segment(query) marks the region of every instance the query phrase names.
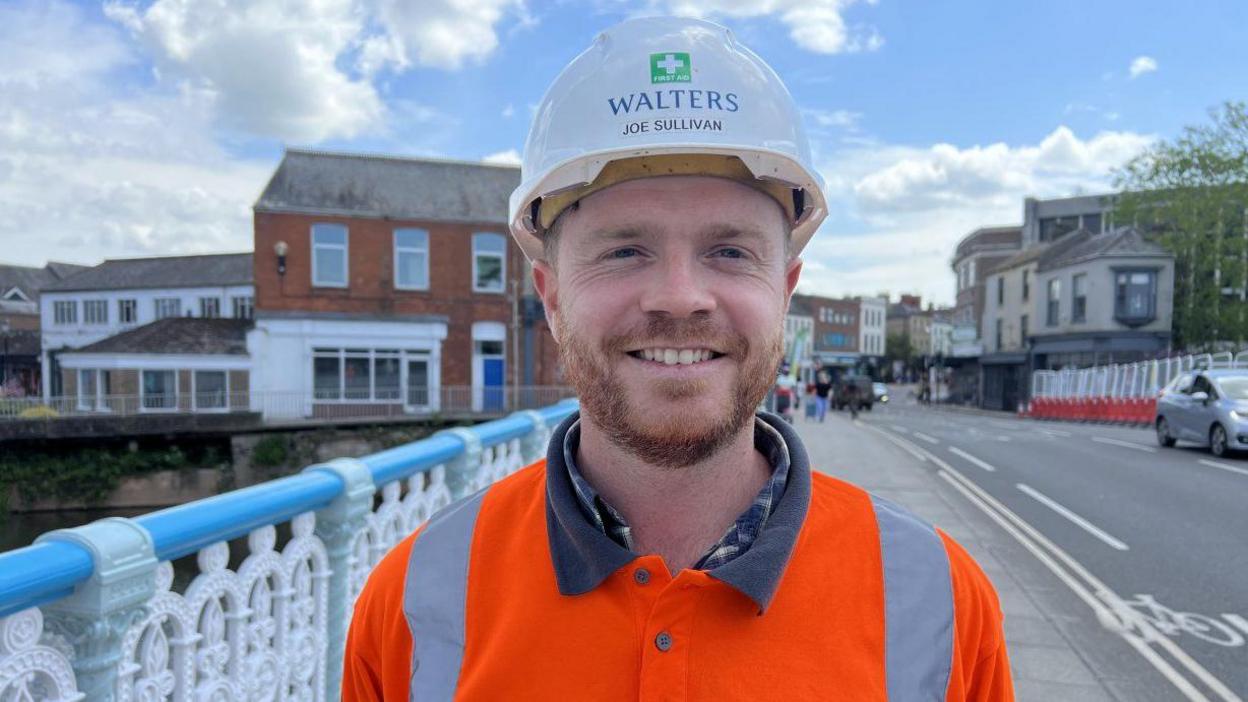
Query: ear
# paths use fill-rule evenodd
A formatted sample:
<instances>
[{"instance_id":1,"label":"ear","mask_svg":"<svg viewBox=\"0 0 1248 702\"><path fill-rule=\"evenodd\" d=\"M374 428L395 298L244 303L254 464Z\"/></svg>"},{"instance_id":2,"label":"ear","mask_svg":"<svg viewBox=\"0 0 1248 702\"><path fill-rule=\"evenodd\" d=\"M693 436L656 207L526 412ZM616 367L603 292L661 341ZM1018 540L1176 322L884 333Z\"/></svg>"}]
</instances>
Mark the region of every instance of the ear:
<instances>
[{"instance_id":1,"label":"ear","mask_svg":"<svg viewBox=\"0 0 1248 702\"><path fill-rule=\"evenodd\" d=\"M535 290L542 301L547 324L556 343L559 345L557 317L559 313L558 302L559 304L557 276L552 266L544 260L538 259L533 261L532 272Z\"/></svg>"},{"instance_id":2,"label":"ear","mask_svg":"<svg viewBox=\"0 0 1248 702\"><path fill-rule=\"evenodd\" d=\"M785 277L785 285L786 289L785 306L787 311L789 302L799 280L802 267L802 262L800 258L794 257L786 264Z\"/></svg>"}]
</instances>

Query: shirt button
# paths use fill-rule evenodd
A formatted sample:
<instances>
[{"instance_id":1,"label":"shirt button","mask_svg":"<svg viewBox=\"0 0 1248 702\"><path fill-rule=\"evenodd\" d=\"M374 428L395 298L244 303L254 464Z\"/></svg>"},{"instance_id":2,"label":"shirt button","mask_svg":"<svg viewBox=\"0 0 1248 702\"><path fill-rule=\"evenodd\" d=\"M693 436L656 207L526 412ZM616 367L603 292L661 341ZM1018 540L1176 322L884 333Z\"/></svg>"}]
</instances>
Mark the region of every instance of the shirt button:
<instances>
[{"instance_id":1,"label":"shirt button","mask_svg":"<svg viewBox=\"0 0 1248 702\"><path fill-rule=\"evenodd\" d=\"M644 568L639 568L634 571L634 580L639 585L646 585L650 580L650 574L648 570Z\"/></svg>"},{"instance_id":2,"label":"shirt button","mask_svg":"<svg viewBox=\"0 0 1248 702\"><path fill-rule=\"evenodd\" d=\"M664 631L658 634L655 639L655 644L659 651L666 652L671 648L673 641L671 636L668 632Z\"/></svg>"}]
</instances>

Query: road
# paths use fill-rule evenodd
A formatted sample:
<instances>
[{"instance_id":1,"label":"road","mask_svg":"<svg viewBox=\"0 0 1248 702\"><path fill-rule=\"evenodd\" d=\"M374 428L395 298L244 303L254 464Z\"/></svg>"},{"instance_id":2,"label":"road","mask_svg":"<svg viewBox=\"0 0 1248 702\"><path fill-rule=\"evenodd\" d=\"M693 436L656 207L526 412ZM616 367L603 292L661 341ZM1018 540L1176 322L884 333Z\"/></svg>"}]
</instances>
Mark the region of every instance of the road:
<instances>
[{"instance_id":1,"label":"road","mask_svg":"<svg viewBox=\"0 0 1248 702\"><path fill-rule=\"evenodd\" d=\"M974 499L978 488L1039 533L1028 536L1027 527L1014 527L1034 544L1052 543L1040 549L1074 584L1106 605L1099 618L1112 625L1116 621L1139 654L1172 679L1174 699L1232 699L1248 696L1248 477L1248 459L1216 459L1197 447L1160 448L1148 430L1100 425L1041 422L894 402L860 414L855 429L884 437L913 453L931 457L974 485L954 485ZM1106 618L1105 613L1129 605L1152 623L1140 626L1128 613Z\"/></svg>"}]
</instances>

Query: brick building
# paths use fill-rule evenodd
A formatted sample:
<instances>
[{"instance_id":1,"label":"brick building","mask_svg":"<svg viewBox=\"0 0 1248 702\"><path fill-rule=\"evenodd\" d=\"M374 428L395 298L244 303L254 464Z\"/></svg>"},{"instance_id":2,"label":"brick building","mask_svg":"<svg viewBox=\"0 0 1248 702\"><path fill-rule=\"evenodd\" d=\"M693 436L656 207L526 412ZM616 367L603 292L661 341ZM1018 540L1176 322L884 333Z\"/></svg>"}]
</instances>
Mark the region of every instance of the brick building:
<instances>
[{"instance_id":1,"label":"brick building","mask_svg":"<svg viewBox=\"0 0 1248 702\"><path fill-rule=\"evenodd\" d=\"M253 390L302 392L316 415L316 406L394 404L415 411L459 408L486 411L503 408L508 387L559 384L557 351L529 282L528 263L508 235L507 199L519 180L518 168L466 162L293 150L288 150L254 208L256 325L248 337L254 360Z\"/></svg>"}]
</instances>

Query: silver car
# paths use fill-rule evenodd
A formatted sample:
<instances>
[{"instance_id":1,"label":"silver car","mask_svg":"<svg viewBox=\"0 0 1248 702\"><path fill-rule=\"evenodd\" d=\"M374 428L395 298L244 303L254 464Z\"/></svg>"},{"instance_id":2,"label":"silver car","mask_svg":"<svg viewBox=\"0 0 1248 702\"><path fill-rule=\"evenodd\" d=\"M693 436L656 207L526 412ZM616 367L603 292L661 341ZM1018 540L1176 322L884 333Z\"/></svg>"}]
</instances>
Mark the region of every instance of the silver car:
<instances>
[{"instance_id":1,"label":"silver car","mask_svg":"<svg viewBox=\"0 0 1248 702\"><path fill-rule=\"evenodd\" d=\"M1168 384L1159 397L1154 424L1159 445L1172 447L1178 439L1208 446L1215 456L1223 456L1229 451L1248 450L1248 370L1203 370L1181 374Z\"/></svg>"}]
</instances>

